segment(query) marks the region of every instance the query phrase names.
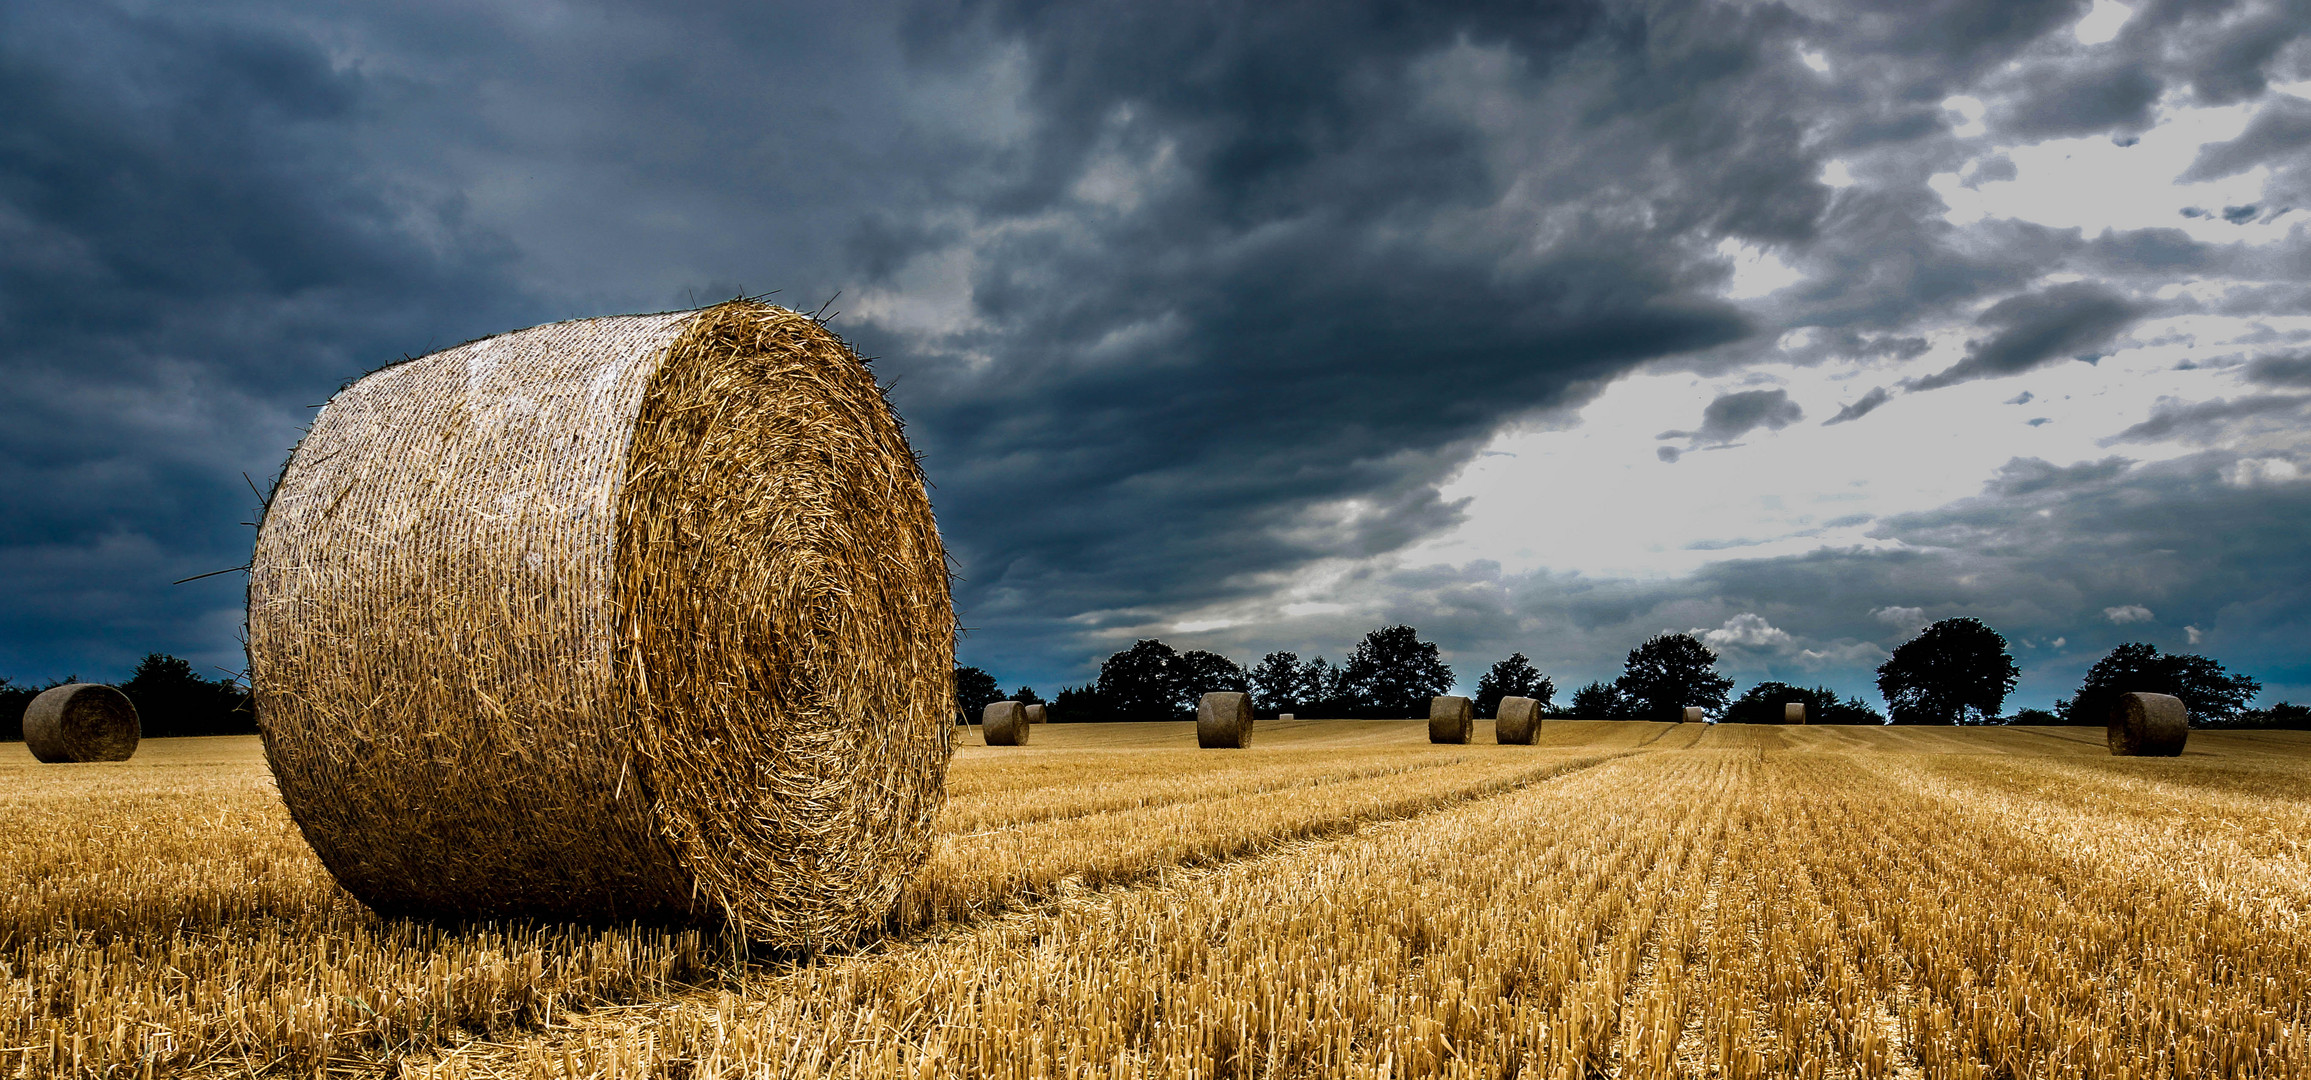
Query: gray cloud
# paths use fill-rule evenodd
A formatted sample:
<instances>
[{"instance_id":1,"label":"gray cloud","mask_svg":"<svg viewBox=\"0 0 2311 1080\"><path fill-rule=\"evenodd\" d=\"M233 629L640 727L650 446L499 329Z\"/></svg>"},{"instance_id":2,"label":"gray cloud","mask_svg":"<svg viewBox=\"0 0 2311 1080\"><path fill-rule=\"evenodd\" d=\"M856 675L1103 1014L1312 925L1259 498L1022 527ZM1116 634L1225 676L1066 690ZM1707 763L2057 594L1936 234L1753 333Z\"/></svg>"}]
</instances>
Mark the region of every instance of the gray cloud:
<instances>
[{"instance_id":1,"label":"gray cloud","mask_svg":"<svg viewBox=\"0 0 2311 1080\"><path fill-rule=\"evenodd\" d=\"M2246 365L2245 376L2249 381L2265 385L2296 387L2311 387L2311 354L2260 357Z\"/></svg>"},{"instance_id":2,"label":"gray cloud","mask_svg":"<svg viewBox=\"0 0 2311 1080\"><path fill-rule=\"evenodd\" d=\"M1823 422L1823 427L1847 422L1858 419L1888 402L1892 395L1883 387L1874 387L1854 402L1843 405L1837 414Z\"/></svg>"},{"instance_id":3,"label":"gray cloud","mask_svg":"<svg viewBox=\"0 0 2311 1080\"><path fill-rule=\"evenodd\" d=\"M2150 417L2101 442L2104 446L2122 442L2147 442L2176 439L2205 444L2216 440L2229 431L2240 421L2257 417L2302 413L2311 402L2311 397L2295 395L2256 395L2235 399L2221 399L2192 403L2163 401L2154 406Z\"/></svg>"},{"instance_id":4,"label":"gray cloud","mask_svg":"<svg viewBox=\"0 0 2311 1080\"><path fill-rule=\"evenodd\" d=\"M1737 391L1721 395L1704 408L1702 422L1699 430L1663 432L1657 439L1689 438L1695 445L1725 445L1755 429L1779 430L1803 419L1803 409L1789 398L1786 389Z\"/></svg>"},{"instance_id":5,"label":"gray cloud","mask_svg":"<svg viewBox=\"0 0 2311 1080\"><path fill-rule=\"evenodd\" d=\"M2142 314L2142 307L2104 284L2078 282L2048 287L2038 292L2014 296L1994 304L1979 317L1976 324L1994 332L1988 337L1971 341L1966 356L1944 371L1917 381L1912 389L1930 390L1974 379L2016 374L2062 358L2080 358L2107 344Z\"/></svg>"}]
</instances>

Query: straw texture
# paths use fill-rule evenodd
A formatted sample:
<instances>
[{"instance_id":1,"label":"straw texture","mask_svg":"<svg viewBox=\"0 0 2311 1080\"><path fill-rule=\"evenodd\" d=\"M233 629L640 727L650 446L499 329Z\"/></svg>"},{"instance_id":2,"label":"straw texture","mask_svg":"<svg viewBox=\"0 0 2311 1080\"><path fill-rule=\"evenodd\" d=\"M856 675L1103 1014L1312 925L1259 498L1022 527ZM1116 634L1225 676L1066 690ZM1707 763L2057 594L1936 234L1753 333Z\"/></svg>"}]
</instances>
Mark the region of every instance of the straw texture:
<instances>
[{"instance_id":1,"label":"straw texture","mask_svg":"<svg viewBox=\"0 0 2311 1080\"><path fill-rule=\"evenodd\" d=\"M1808 723L1806 704L1801 702L1789 702L1784 705L1784 724L1804 725Z\"/></svg>"},{"instance_id":2,"label":"straw texture","mask_svg":"<svg viewBox=\"0 0 2311 1080\"><path fill-rule=\"evenodd\" d=\"M1042 724L1048 722L1048 707L1043 704L1029 704L1024 707L1025 720L1029 725Z\"/></svg>"},{"instance_id":3,"label":"straw texture","mask_svg":"<svg viewBox=\"0 0 2311 1080\"><path fill-rule=\"evenodd\" d=\"M103 684L73 683L50 688L37 695L26 707L22 719L22 731L27 749L42 763L79 763L123 761L133 755L141 738L141 723L132 702L119 690Z\"/></svg>"},{"instance_id":4,"label":"straw texture","mask_svg":"<svg viewBox=\"0 0 2311 1080\"><path fill-rule=\"evenodd\" d=\"M1436 744L1465 744L1469 742L1473 728L1473 703L1469 698L1461 696L1436 696L1432 700L1428 729L1430 742Z\"/></svg>"},{"instance_id":5,"label":"straw texture","mask_svg":"<svg viewBox=\"0 0 2311 1080\"><path fill-rule=\"evenodd\" d=\"M1496 742L1506 745L1531 745L1535 740L1540 724L1540 705L1537 700L1525 697L1510 696L1502 699L1496 711Z\"/></svg>"},{"instance_id":6,"label":"straw texture","mask_svg":"<svg viewBox=\"0 0 2311 1080\"><path fill-rule=\"evenodd\" d=\"M1015 701L992 702L983 709L982 728L986 744L990 746L1019 746L1028 744L1031 728L1023 705Z\"/></svg>"},{"instance_id":7,"label":"straw texture","mask_svg":"<svg viewBox=\"0 0 2311 1080\"><path fill-rule=\"evenodd\" d=\"M2184 750L2189 731L2187 707L2179 698L2165 694L2130 692L2121 694L2113 707L2107 733L2110 752L2116 756L2179 756Z\"/></svg>"},{"instance_id":8,"label":"straw texture","mask_svg":"<svg viewBox=\"0 0 2311 1080\"><path fill-rule=\"evenodd\" d=\"M376 372L347 387L323 410L287 465L259 532L249 588L250 662L260 729L286 804L322 860L352 894L384 913L444 918L539 917L719 921L774 948L809 949L845 940L882 915L927 853L951 746L953 619L945 560L918 465L870 372L838 338L808 317L760 303L735 302L698 311L573 321L477 341Z\"/></svg>"},{"instance_id":9,"label":"straw texture","mask_svg":"<svg viewBox=\"0 0 2311 1080\"><path fill-rule=\"evenodd\" d=\"M1249 748L1254 721L1254 715L1249 696L1240 692L1212 692L1202 695L1197 708L1197 736L1199 748Z\"/></svg>"}]
</instances>

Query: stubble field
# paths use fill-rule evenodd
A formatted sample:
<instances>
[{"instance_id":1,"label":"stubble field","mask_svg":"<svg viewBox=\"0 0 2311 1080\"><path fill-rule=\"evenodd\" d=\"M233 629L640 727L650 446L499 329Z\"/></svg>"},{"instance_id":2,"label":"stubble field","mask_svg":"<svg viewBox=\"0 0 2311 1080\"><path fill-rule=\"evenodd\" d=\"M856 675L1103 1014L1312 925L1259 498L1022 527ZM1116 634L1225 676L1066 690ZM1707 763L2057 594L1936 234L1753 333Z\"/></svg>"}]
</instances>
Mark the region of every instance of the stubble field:
<instances>
[{"instance_id":1,"label":"stubble field","mask_svg":"<svg viewBox=\"0 0 2311 1080\"><path fill-rule=\"evenodd\" d=\"M2096 730L1787 728L1548 721L1538 747L1497 747L1485 722L1469 747L1430 747L1418 721L1262 723L1250 751L1195 751L1191 725L1046 725L1025 749L988 749L961 735L937 850L882 934L851 951L807 958L749 957L711 935L646 928L504 925L443 928L377 919L336 889L288 821L252 739L154 741L121 765L35 766L17 744L0 748L0 1076L1024 1077L2311 1076L2311 735L2197 732L2182 759L2110 759Z\"/></svg>"}]
</instances>

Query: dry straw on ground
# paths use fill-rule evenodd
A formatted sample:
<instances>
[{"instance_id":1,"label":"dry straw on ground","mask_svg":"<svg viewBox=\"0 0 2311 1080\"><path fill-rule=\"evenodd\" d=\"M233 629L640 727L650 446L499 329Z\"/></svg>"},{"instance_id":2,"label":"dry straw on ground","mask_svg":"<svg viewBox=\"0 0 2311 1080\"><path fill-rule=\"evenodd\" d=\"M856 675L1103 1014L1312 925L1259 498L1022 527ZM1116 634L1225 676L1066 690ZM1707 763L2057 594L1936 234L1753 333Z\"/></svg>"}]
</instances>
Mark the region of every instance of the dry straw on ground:
<instances>
[{"instance_id":1,"label":"dry straw on ground","mask_svg":"<svg viewBox=\"0 0 2311 1080\"><path fill-rule=\"evenodd\" d=\"M1248 694L1233 692L1213 692L1202 695L1197 708L1197 736L1199 748L1248 748L1255 719Z\"/></svg>"},{"instance_id":2,"label":"dry straw on ground","mask_svg":"<svg viewBox=\"0 0 2311 1080\"><path fill-rule=\"evenodd\" d=\"M1429 740L1432 744L1465 744L1470 741L1473 724L1473 704L1469 698L1458 696L1440 696L1432 698L1428 724Z\"/></svg>"},{"instance_id":3,"label":"dry straw on ground","mask_svg":"<svg viewBox=\"0 0 2311 1080\"><path fill-rule=\"evenodd\" d=\"M2118 756L2178 756L2183 752L2189 733L2187 708L2179 698L2163 694L2133 692L2122 694L2113 707L2107 733L2108 744L2112 754Z\"/></svg>"},{"instance_id":4,"label":"dry straw on ground","mask_svg":"<svg viewBox=\"0 0 2311 1080\"><path fill-rule=\"evenodd\" d=\"M1803 725L1807 723L1807 706L1801 702L1784 703L1784 723L1788 724Z\"/></svg>"},{"instance_id":5,"label":"dry straw on ground","mask_svg":"<svg viewBox=\"0 0 2311 1080\"><path fill-rule=\"evenodd\" d=\"M140 719L131 701L117 689L103 684L72 683L45 689L26 706L22 719L22 731L27 750L42 763L79 763L125 761L135 752L141 737Z\"/></svg>"},{"instance_id":6,"label":"dry straw on ground","mask_svg":"<svg viewBox=\"0 0 2311 1080\"><path fill-rule=\"evenodd\" d=\"M773 947L809 948L846 939L883 914L928 852L951 743L953 625L948 573L918 464L872 374L842 341L807 315L737 300L699 311L581 320L484 339L374 372L334 397L288 463L259 531L249 586L249 645L257 715L283 799L324 863L352 893L381 912L430 917L720 920Z\"/></svg>"},{"instance_id":7,"label":"dry straw on ground","mask_svg":"<svg viewBox=\"0 0 2311 1080\"><path fill-rule=\"evenodd\" d=\"M1024 706L1025 720L1029 725L1048 723L1048 710L1045 704L1029 704Z\"/></svg>"},{"instance_id":8,"label":"dry straw on ground","mask_svg":"<svg viewBox=\"0 0 2311 1080\"><path fill-rule=\"evenodd\" d=\"M1496 742L1506 745L1532 745L1540 725L1540 704L1537 700L1525 697L1511 696L1502 699L1496 711Z\"/></svg>"},{"instance_id":9,"label":"dry straw on ground","mask_svg":"<svg viewBox=\"0 0 2311 1080\"><path fill-rule=\"evenodd\" d=\"M1030 724L1023 705L1015 701L998 701L985 706L982 715L982 730L986 744L990 746L1015 746L1028 744Z\"/></svg>"}]
</instances>

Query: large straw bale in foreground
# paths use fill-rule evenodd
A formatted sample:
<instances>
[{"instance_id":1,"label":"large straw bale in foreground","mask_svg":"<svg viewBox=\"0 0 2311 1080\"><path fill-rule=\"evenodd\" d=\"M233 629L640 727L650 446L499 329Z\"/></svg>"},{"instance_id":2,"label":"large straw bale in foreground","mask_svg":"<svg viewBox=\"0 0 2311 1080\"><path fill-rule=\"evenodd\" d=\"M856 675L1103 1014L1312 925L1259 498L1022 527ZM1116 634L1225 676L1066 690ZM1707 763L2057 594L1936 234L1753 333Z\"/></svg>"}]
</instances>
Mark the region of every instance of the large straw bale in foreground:
<instances>
[{"instance_id":1,"label":"large straw bale in foreground","mask_svg":"<svg viewBox=\"0 0 2311 1080\"><path fill-rule=\"evenodd\" d=\"M1532 745L1540 727L1540 702L1527 697L1511 696L1502 699L1496 710L1496 742L1506 745Z\"/></svg>"},{"instance_id":2,"label":"large straw bale in foreground","mask_svg":"<svg viewBox=\"0 0 2311 1080\"><path fill-rule=\"evenodd\" d=\"M1201 696L1197 710L1197 735L1199 748L1249 748L1254 723L1254 715L1248 694L1238 692L1211 692Z\"/></svg>"},{"instance_id":3,"label":"large straw bale in foreground","mask_svg":"<svg viewBox=\"0 0 2311 1080\"><path fill-rule=\"evenodd\" d=\"M953 620L945 558L917 463L869 369L836 337L809 317L760 303L734 302L698 311L572 321L477 341L372 373L334 397L288 463L258 533L249 586L249 645L256 709L269 760L291 814L339 882L379 912L429 917L725 920L752 939L787 949L839 942L881 916L928 852L953 735Z\"/></svg>"},{"instance_id":4,"label":"large straw bale in foreground","mask_svg":"<svg viewBox=\"0 0 2311 1080\"><path fill-rule=\"evenodd\" d=\"M123 761L132 756L141 740L141 722L132 702L119 689L103 684L71 683L45 689L27 705L22 717L22 733L28 751L42 763L83 763Z\"/></svg>"},{"instance_id":5,"label":"large straw bale in foreground","mask_svg":"<svg viewBox=\"0 0 2311 1080\"><path fill-rule=\"evenodd\" d=\"M991 703L984 707L982 714L982 733L987 746L1016 746L1028 744L1030 735L1030 724L1025 709L1020 702L1005 700Z\"/></svg>"},{"instance_id":6,"label":"large straw bale in foreground","mask_svg":"<svg viewBox=\"0 0 2311 1080\"><path fill-rule=\"evenodd\" d=\"M2183 752L2189 732L2187 707L2179 698L2165 694L2130 692L2120 695L2112 710L2107 733L2108 748L2115 756L2178 756Z\"/></svg>"},{"instance_id":7,"label":"large straw bale in foreground","mask_svg":"<svg viewBox=\"0 0 2311 1080\"><path fill-rule=\"evenodd\" d=\"M1469 698L1460 696L1436 696L1432 700L1428 729L1430 742L1434 744L1464 744L1469 743L1473 726L1473 703Z\"/></svg>"}]
</instances>

